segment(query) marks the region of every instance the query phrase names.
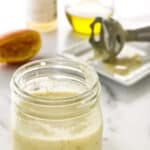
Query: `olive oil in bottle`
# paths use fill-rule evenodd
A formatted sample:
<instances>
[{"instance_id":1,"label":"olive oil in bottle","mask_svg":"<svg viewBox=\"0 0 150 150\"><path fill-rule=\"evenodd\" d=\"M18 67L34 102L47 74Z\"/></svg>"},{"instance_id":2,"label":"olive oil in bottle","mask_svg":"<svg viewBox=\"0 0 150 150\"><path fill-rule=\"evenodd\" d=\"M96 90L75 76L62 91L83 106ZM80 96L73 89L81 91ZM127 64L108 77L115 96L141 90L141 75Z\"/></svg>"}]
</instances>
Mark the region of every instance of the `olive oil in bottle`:
<instances>
[{"instance_id":1,"label":"olive oil in bottle","mask_svg":"<svg viewBox=\"0 0 150 150\"><path fill-rule=\"evenodd\" d=\"M96 0L82 0L77 3L70 4L66 5L65 10L65 11L67 18L73 29L75 31L79 33L85 34L89 35L91 32L90 25L96 17L100 17L107 18L111 17L113 13L113 9L112 5L110 6L104 5L102 2L102 0L100 1ZM97 25L96 24L94 33L100 33L101 27L101 25ZM104 1L106 0L103 0Z\"/></svg>"}]
</instances>

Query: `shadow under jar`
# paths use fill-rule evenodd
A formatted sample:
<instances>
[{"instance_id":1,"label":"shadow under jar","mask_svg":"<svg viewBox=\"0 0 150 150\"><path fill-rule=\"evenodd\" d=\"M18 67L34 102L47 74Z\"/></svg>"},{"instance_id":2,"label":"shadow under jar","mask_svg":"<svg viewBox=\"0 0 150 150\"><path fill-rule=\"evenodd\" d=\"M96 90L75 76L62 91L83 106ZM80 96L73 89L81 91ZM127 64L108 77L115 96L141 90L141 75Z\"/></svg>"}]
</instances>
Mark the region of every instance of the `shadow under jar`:
<instances>
[{"instance_id":1,"label":"shadow under jar","mask_svg":"<svg viewBox=\"0 0 150 150\"><path fill-rule=\"evenodd\" d=\"M101 150L102 140L102 120L101 111L99 103L100 86L98 76L92 68L85 64L78 62L75 60L70 60L62 57L59 57L46 60L41 60L29 63L23 66L16 71L13 76L11 82L11 92L12 102L11 121L12 143L12 150L81 150Z\"/></svg>"}]
</instances>

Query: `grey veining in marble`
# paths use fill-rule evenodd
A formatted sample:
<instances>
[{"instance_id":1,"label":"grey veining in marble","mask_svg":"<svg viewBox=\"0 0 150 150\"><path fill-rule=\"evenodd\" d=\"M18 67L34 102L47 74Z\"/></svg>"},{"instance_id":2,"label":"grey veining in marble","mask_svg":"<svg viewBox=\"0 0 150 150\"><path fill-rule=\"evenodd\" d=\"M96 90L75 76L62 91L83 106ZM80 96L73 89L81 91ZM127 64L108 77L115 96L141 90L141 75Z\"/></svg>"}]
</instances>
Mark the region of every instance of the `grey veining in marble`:
<instances>
[{"instance_id":1,"label":"grey veining in marble","mask_svg":"<svg viewBox=\"0 0 150 150\"><path fill-rule=\"evenodd\" d=\"M146 150L150 149L150 137L149 133L150 123L150 116L149 118L150 112L150 79L148 76L147 78L143 80L135 85L131 87L124 87L116 84L106 79L102 79L103 83L102 96L102 104L104 120L104 150L111 150L109 149L118 150Z\"/></svg>"}]
</instances>

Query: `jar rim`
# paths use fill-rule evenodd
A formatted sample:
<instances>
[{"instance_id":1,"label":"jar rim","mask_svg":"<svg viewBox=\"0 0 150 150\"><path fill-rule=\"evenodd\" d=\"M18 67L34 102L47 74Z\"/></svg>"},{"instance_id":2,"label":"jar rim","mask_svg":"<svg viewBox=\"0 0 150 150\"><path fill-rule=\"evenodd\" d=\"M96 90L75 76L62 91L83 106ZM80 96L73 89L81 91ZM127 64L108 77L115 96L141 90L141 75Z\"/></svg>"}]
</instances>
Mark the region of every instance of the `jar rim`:
<instances>
[{"instance_id":1,"label":"jar rim","mask_svg":"<svg viewBox=\"0 0 150 150\"><path fill-rule=\"evenodd\" d=\"M69 103L69 104L75 101L77 102L81 101L81 97L88 97L91 92L97 87L99 83L99 79L98 76L92 67L87 64L82 62L76 58L73 58L69 59L68 57L62 56L55 56L57 57L52 57L48 59L41 59L30 62L18 68L13 75L11 80L10 85L11 89L13 89L13 88L21 95L26 97L34 102L35 97L36 98L36 102L38 102L41 104L43 104L48 101L53 103L61 99L61 102L64 104ZM91 86L85 91L76 95L67 97L58 97L56 98L44 97L33 95L29 92L28 92L21 87L17 82L18 82L17 79L19 78L19 74L21 77L21 73L29 71L34 69L38 69L38 67L45 67L49 64L47 63L54 63L56 62L61 64L63 62L67 62L71 64L76 64L81 67L85 69L84 71L88 74L88 78L89 76L94 82L93 81ZM41 100L42 98L42 102Z\"/></svg>"}]
</instances>

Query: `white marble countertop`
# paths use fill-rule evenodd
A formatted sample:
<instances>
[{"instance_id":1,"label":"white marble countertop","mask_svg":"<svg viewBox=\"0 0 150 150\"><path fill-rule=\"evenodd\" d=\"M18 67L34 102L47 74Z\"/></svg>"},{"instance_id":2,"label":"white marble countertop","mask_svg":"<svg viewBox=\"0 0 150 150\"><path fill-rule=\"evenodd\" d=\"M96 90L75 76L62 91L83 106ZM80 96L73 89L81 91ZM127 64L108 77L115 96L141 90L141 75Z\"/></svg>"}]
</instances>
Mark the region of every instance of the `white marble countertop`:
<instances>
[{"instance_id":1,"label":"white marble countertop","mask_svg":"<svg viewBox=\"0 0 150 150\"><path fill-rule=\"evenodd\" d=\"M103 148L105 150L150 150L150 76L148 76L136 84L130 87L125 87L114 82L104 77L100 77L101 82L102 86L101 97L101 103L104 121L104 125ZM0 149L5 150L11 150L10 146L9 129L9 123L10 105L11 101L10 96L9 82L13 73L18 66L13 66L4 64L0 64ZM42 58L46 58L56 54L56 51L60 51L85 38L71 31L68 25L60 28L62 29L55 32L44 34L42 35L43 39L43 46L40 53L39 53L38 57Z\"/></svg>"}]
</instances>

